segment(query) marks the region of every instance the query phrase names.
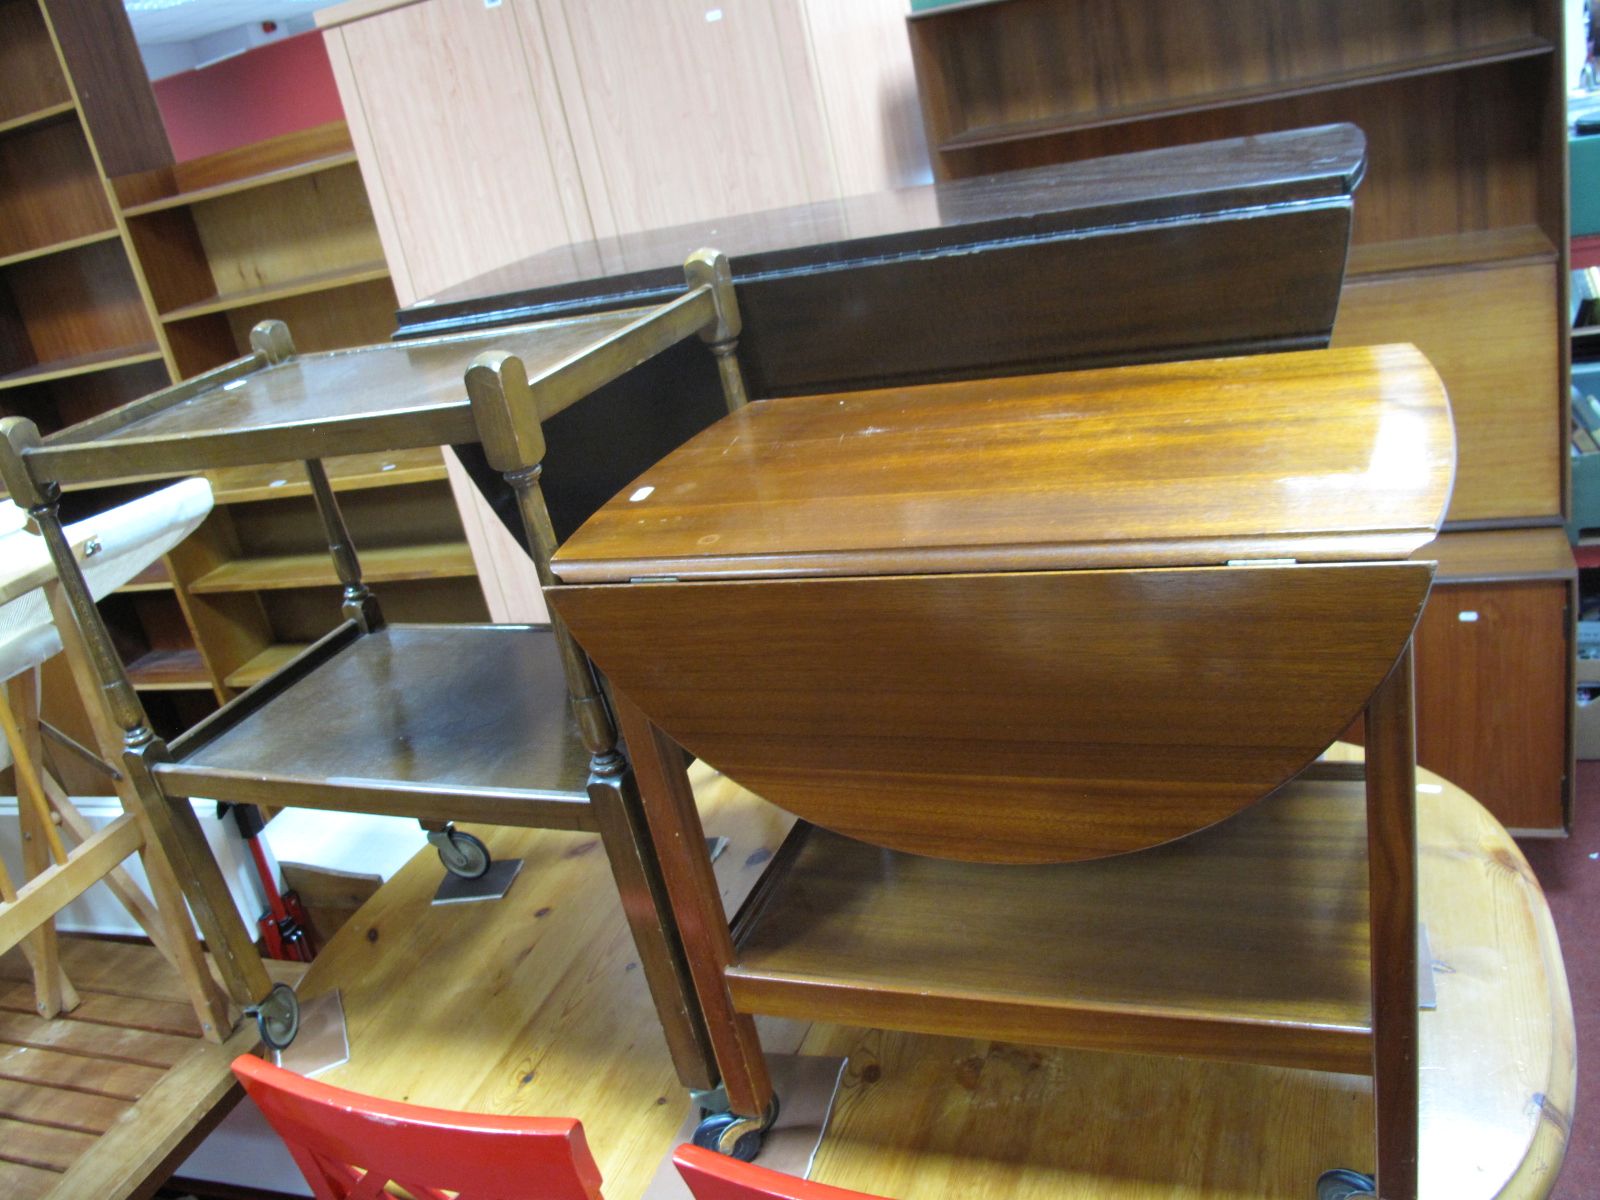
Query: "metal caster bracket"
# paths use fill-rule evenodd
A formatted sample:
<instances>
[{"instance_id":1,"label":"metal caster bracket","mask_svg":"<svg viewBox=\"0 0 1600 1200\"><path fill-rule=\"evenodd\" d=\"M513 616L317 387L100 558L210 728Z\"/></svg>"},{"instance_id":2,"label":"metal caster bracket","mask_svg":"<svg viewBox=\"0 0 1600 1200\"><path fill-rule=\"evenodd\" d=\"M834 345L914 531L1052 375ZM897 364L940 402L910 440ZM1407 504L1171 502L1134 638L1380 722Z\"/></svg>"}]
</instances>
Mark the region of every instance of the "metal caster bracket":
<instances>
[{"instance_id":1,"label":"metal caster bracket","mask_svg":"<svg viewBox=\"0 0 1600 1200\"><path fill-rule=\"evenodd\" d=\"M705 1112L693 1135L694 1144L745 1162L752 1161L760 1151L766 1133L778 1116L779 1099L775 1096L764 1118L742 1116L727 1110Z\"/></svg>"},{"instance_id":2,"label":"metal caster bracket","mask_svg":"<svg viewBox=\"0 0 1600 1200\"><path fill-rule=\"evenodd\" d=\"M281 1051L291 1044L299 1030L300 1010L298 998L288 984L279 981L259 1002L244 1009L244 1014L255 1020L263 1043L272 1051Z\"/></svg>"},{"instance_id":3,"label":"metal caster bracket","mask_svg":"<svg viewBox=\"0 0 1600 1200\"><path fill-rule=\"evenodd\" d=\"M1323 1173L1317 1181L1316 1200L1357 1200L1361 1197L1376 1195L1375 1179L1371 1176L1345 1169L1334 1169Z\"/></svg>"},{"instance_id":4,"label":"metal caster bracket","mask_svg":"<svg viewBox=\"0 0 1600 1200\"><path fill-rule=\"evenodd\" d=\"M452 875L469 880L480 878L491 869L491 856L485 844L474 835L458 829L451 823L443 828L426 832L426 838L436 849L443 865Z\"/></svg>"}]
</instances>

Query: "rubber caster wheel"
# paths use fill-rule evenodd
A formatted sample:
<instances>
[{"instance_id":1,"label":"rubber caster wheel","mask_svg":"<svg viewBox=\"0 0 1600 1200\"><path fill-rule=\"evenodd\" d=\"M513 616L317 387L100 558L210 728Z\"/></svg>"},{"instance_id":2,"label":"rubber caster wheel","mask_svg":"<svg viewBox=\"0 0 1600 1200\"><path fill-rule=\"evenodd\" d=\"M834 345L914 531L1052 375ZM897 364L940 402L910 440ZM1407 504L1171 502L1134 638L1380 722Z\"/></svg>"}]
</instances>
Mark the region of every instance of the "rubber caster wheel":
<instances>
[{"instance_id":1,"label":"rubber caster wheel","mask_svg":"<svg viewBox=\"0 0 1600 1200\"><path fill-rule=\"evenodd\" d=\"M464 879L477 879L487 873L492 863L490 852L482 841L470 833L451 828L440 834L430 834L428 839L434 843L442 863L449 872Z\"/></svg>"},{"instance_id":2,"label":"rubber caster wheel","mask_svg":"<svg viewBox=\"0 0 1600 1200\"><path fill-rule=\"evenodd\" d=\"M292 1043L298 1032L300 1021L300 1008L297 996L288 984L280 982L274 985L265 998L258 1003L245 1009L245 1013L255 1019L262 1042L272 1051L282 1051Z\"/></svg>"},{"instance_id":3,"label":"rubber caster wheel","mask_svg":"<svg viewBox=\"0 0 1600 1200\"><path fill-rule=\"evenodd\" d=\"M744 1162L753 1161L763 1145L765 1134L776 1119L778 1104L776 1096L765 1118L746 1117L732 1112L717 1112L704 1115L693 1135L693 1144Z\"/></svg>"},{"instance_id":4,"label":"rubber caster wheel","mask_svg":"<svg viewBox=\"0 0 1600 1200\"><path fill-rule=\"evenodd\" d=\"M1360 1197L1376 1195L1375 1180L1370 1176L1346 1169L1336 1169L1322 1173L1317 1182L1316 1200L1355 1200Z\"/></svg>"}]
</instances>

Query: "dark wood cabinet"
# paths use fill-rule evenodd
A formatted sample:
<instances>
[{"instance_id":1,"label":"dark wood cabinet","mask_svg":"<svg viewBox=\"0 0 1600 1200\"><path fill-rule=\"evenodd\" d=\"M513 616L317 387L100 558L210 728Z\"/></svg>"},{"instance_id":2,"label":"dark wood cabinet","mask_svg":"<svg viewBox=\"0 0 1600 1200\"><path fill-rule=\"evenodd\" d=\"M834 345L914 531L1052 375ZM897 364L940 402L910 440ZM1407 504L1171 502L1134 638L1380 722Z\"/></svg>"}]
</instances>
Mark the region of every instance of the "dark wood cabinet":
<instances>
[{"instance_id":1,"label":"dark wood cabinet","mask_svg":"<svg viewBox=\"0 0 1600 1200\"><path fill-rule=\"evenodd\" d=\"M1569 824L1573 699L1571 635L1577 576L1562 530L1532 530L1450 534L1422 553L1435 553L1441 566L1415 637L1418 762L1474 794L1513 832L1561 833Z\"/></svg>"}]
</instances>

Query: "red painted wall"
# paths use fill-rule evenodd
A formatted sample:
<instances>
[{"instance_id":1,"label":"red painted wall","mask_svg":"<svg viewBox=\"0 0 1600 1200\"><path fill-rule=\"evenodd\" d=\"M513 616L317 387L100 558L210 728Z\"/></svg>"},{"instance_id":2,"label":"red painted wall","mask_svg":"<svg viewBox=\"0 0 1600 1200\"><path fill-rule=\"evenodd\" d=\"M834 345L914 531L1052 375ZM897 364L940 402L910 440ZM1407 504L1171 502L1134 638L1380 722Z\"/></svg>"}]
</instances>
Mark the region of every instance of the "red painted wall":
<instances>
[{"instance_id":1,"label":"red painted wall","mask_svg":"<svg viewBox=\"0 0 1600 1200\"><path fill-rule=\"evenodd\" d=\"M314 31L260 47L202 69L170 76L152 84L175 157L180 162L345 118L321 33Z\"/></svg>"}]
</instances>

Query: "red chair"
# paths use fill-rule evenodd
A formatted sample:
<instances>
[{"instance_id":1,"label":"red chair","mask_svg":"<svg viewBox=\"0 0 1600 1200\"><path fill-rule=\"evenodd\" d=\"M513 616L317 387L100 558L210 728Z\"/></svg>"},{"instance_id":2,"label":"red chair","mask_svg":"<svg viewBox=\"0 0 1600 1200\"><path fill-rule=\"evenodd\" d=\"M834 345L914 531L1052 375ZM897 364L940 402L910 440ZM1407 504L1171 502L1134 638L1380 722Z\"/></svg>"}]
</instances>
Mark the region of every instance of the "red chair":
<instances>
[{"instance_id":1,"label":"red chair","mask_svg":"<svg viewBox=\"0 0 1600 1200\"><path fill-rule=\"evenodd\" d=\"M682 1145L674 1152L673 1161L696 1200L847 1200L884 1200L877 1195L812 1182L756 1165L739 1161L694 1145Z\"/></svg>"},{"instance_id":2,"label":"red chair","mask_svg":"<svg viewBox=\"0 0 1600 1200\"><path fill-rule=\"evenodd\" d=\"M577 1120L468 1114L383 1100L327 1086L245 1054L231 1064L252 1099L285 1142L318 1200L380 1200L391 1181L419 1200L492 1200L601 1200L599 1172Z\"/></svg>"}]
</instances>

